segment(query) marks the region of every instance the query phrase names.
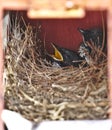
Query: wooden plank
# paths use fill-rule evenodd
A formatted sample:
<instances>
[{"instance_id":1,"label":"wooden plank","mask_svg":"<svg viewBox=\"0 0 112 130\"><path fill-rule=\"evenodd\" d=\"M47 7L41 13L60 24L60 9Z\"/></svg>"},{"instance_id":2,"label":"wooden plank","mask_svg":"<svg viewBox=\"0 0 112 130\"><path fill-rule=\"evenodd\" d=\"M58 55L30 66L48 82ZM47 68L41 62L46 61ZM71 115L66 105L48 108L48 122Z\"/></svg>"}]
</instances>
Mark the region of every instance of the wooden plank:
<instances>
[{"instance_id":1,"label":"wooden plank","mask_svg":"<svg viewBox=\"0 0 112 130\"><path fill-rule=\"evenodd\" d=\"M43 1L39 0L32 0L34 1L29 1L31 2L30 7L28 12L28 16L31 18L75 18L73 17L81 18L85 16L85 14L84 9L95 10L104 10L108 9L108 8L110 5L110 0L96 0L98 1L94 0L95 1L89 0L60 0L62 1L58 0L41 0Z\"/></svg>"},{"instance_id":2,"label":"wooden plank","mask_svg":"<svg viewBox=\"0 0 112 130\"><path fill-rule=\"evenodd\" d=\"M24 10L28 9L28 0L0 0L1 6L3 9L12 10Z\"/></svg>"},{"instance_id":3,"label":"wooden plank","mask_svg":"<svg viewBox=\"0 0 112 130\"><path fill-rule=\"evenodd\" d=\"M45 8L54 9L58 9L62 8L61 9L65 7L66 6L71 6L72 8L72 5L79 5L81 7L92 9L102 9L100 8L106 9L104 8L108 9L109 6L112 6L112 1L110 0L0 0L0 2L3 7L3 8L14 9L20 9L24 8L25 9L29 7L34 7L34 9L38 9L36 8L40 9Z\"/></svg>"},{"instance_id":4,"label":"wooden plank","mask_svg":"<svg viewBox=\"0 0 112 130\"><path fill-rule=\"evenodd\" d=\"M78 6L90 9L95 9L93 10L98 9L105 9L105 8L107 9L111 4L111 0L32 0L34 1L30 0L31 4L30 3L30 8L31 6L35 8L33 9L43 9L41 8L54 9L52 10L57 9L65 9L67 7L72 8L76 8L74 7Z\"/></svg>"},{"instance_id":5,"label":"wooden plank","mask_svg":"<svg viewBox=\"0 0 112 130\"><path fill-rule=\"evenodd\" d=\"M82 6L87 9L94 10L103 10L101 9L105 10L103 9L108 9L108 8L111 4L110 5L111 1L112 0L74 0L75 2L79 3L80 6ZM77 1L78 1L79 2L77 2Z\"/></svg>"},{"instance_id":6,"label":"wooden plank","mask_svg":"<svg viewBox=\"0 0 112 130\"><path fill-rule=\"evenodd\" d=\"M3 90L3 63L4 65L3 56L3 50L2 37L2 20L0 20L0 130L3 130L3 125L1 117L2 112L3 108L4 101L3 98L4 100L3 95L4 95ZM0 19L2 19L2 15L3 13L1 7L0 8Z\"/></svg>"},{"instance_id":7,"label":"wooden plank","mask_svg":"<svg viewBox=\"0 0 112 130\"><path fill-rule=\"evenodd\" d=\"M41 10L36 10L30 9L28 12L28 17L31 18L42 18L40 19L44 18L42 19L49 18L58 18L58 19L62 18L60 19L65 18L83 18L85 16L85 12L84 9L80 8L76 10L67 11L61 10L54 10L56 11L52 10L43 10L45 9Z\"/></svg>"},{"instance_id":8,"label":"wooden plank","mask_svg":"<svg viewBox=\"0 0 112 130\"><path fill-rule=\"evenodd\" d=\"M109 111L111 120L112 118L112 10L109 10L108 13L108 18L107 16L108 20L107 18L108 25L107 23L108 27L108 78L109 92L109 96L108 94L110 103L110 110Z\"/></svg>"},{"instance_id":9,"label":"wooden plank","mask_svg":"<svg viewBox=\"0 0 112 130\"><path fill-rule=\"evenodd\" d=\"M46 5L45 2L44 4L45 0L42 1L44 2L40 4L40 7L39 4L40 0L37 0L36 3L32 0L33 1L23 0L0 0L1 5L0 10L0 19L2 19L2 14L3 9L12 10L25 10L34 9L38 9L37 6L37 4L40 10L43 8L52 9L57 10L55 9L63 10L66 4L67 8L69 6L65 3L64 5L65 0L62 0L60 4L59 1L60 0L54 0L58 2L54 4L53 2L49 4L49 2L54 1L52 0L46 0ZM111 108L110 111L110 118L112 118L112 79L111 81L112 75L112 44L111 46L112 38L112 14L109 10L108 17L108 71L109 81L108 79L109 87L109 95ZM77 0L73 0L74 4L77 5L78 5L84 8L96 10L104 9L108 9L108 7L112 6L112 2L109 0ZM2 20L0 22L0 55L0 116L3 108L3 87L2 83L3 77L2 79L3 73L3 53L2 36ZM2 130L2 129L1 118L0 119L0 130ZM50 15L49 13L49 17L53 17L53 16L57 17L53 12L53 15ZM61 17L63 17L67 14L62 14ZM42 18L45 18L45 15L43 15ZM67 15L66 19L68 17Z\"/></svg>"}]
</instances>

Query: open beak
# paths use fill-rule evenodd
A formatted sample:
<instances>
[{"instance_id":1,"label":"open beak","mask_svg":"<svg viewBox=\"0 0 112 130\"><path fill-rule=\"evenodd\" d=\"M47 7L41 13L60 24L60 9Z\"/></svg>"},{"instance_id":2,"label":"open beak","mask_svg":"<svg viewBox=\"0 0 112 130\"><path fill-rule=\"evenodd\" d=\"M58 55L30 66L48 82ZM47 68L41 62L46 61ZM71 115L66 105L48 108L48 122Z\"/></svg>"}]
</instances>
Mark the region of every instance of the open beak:
<instances>
[{"instance_id":1,"label":"open beak","mask_svg":"<svg viewBox=\"0 0 112 130\"><path fill-rule=\"evenodd\" d=\"M85 36L84 38L86 31L84 29L78 28L78 31L81 33L83 41L85 45L86 47L87 45L86 46Z\"/></svg>"},{"instance_id":2,"label":"open beak","mask_svg":"<svg viewBox=\"0 0 112 130\"><path fill-rule=\"evenodd\" d=\"M52 58L58 61L63 61L63 57L59 50L57 48L52 42L51 44L54 49L54 54L49 56L53 57Z\"/></svg>"},{"instance_id":3,"label":"open beak","mask_svg":"<svg viewBox=\"0 0 112 130\"><path fill-rule=\"evenodd\" d=\"M78 31L82 34L86 33L85 32L85 30L80 28L78 28Z\"/></svg>"}]
</instances>

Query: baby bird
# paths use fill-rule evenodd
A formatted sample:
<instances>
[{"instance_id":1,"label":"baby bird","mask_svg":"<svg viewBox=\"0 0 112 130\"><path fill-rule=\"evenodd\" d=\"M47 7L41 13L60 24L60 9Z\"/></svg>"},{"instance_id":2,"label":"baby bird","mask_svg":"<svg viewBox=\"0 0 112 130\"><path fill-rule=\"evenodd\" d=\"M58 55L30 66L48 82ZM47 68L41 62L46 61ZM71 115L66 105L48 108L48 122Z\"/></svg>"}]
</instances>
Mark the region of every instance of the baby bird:
<instances>
[{"instance_id":1,"label":"baby bird","mask_svg":"<svg viewBox=\"0 0 112 130\"><path fill-rule=\"evenodd\" d=\"M50 60L52 64L57 64L61 67L69 66L80 67L78 66L82 63L83 59L81 56L79 56L78 52L74 51L64 48L60 47L55 44L51 43L53 44L51 44L54 49L54 54L48 54L49 60Z\"/></svg>"},{"instance_id":2,"label":"baby bird","mask_svg":"<svg viewBox=\"0 0 112 130\"><path fill-rule=\"evenodd\" d=\"M91 57L91 53L94 53L95 55L96 51L105 52L106 52L106 39L105 32L103 32L103 30L99 28L85 29L87 30L79 28L78 29L82 36L83 40L83 42L81 43L78 51L80 56L84 58L85 58L85 59L88 64L90 63L90 59L93 60L89 57Z\"/></svg>"},{"instance_id":3,"label":"baby bird","mask_svg":"<svg viewBox=\"0 0 112 130\"><path fill-rule=\"evenodd\" d=\"M86 42L91 42L98 47L99 45L101 47L102 46L103 38L103 30L99 29L101 28L86 29L87 30L79 28L78 29L81 34L83 38L83 41Z\"/></svg>"}]
</instances>

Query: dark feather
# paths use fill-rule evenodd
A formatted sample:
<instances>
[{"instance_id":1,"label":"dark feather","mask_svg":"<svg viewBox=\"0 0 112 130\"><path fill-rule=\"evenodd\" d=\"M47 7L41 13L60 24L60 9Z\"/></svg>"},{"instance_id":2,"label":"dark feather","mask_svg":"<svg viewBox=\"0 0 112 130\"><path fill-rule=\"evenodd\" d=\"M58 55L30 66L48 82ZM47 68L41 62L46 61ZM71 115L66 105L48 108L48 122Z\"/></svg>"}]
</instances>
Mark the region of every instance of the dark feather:
<instances>
[{"instance_id":1,"label":"dark feather","mask_svg":"<svg viewBox=\"0 0 112 130\"><path fill-rule=\"evenodd\" d=\"M71 66L71 65L76 67L80 67L79 66L82 62L84 59L81 57L80 56L78 53L79 52L74 51L61 47L58 46L54 44L53 45L60 53L63 58L63 60L62 61L58 60L59 59L55 57L53 58L50 54L49 57L52 63L54 62L58 63L61 67L66 66Z\"/></svg>"},{"instance_id":2,"label":"dark feather","mask_svg":"<svg viewBox=\"0 0 112 130\"><path fill-rule=\"evenodd\" d=\"M103 39L103 30L99 29L101 28L86 29L87 30L83 29L80 28L78 29L82 36L83 37L83 41L86 42L92 43L96 46L99 47L97 46L102 47Z\"/></svg>"},{"instance_id":3,"label":"dark feather","mask_svg":"<svg viewBox=\"0 0 112 130\"><path fill-rule=\"evenodd\" d=\"M91 54L95 54L95 51L98 50L98 49L103 52L106 52L106 35L104 31L103 33L103 30L99 28L85 29L87 30L79 28L78 29L82 36L83 40L83 42L81 42L80 46L78 51L80 56L84 58L86 58L84 59L88 62L87 63L91 62L88 60L90 60ZM96 47L96 50L95 49Z\"/></svg>"}]
</instances>

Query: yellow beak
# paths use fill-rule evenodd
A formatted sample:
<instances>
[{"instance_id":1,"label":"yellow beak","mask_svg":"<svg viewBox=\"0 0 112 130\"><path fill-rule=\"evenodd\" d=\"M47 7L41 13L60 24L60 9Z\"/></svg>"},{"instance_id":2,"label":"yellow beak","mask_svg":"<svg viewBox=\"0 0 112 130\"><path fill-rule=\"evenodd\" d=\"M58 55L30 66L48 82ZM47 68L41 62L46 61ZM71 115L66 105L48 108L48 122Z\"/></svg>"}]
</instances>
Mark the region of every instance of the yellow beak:
<instances>
[{"instance_id":1,"label":"yellow beak","mask_svg":"<svg viewBox=\"0 0 112 130\"><path fill-rule=\"evenodd\" d=\"M52 58L59 61L63 61L63 56L62 55L53 43L51 43L54 49L54 55L51 55Z\"/></svg>"}]
</instances>

